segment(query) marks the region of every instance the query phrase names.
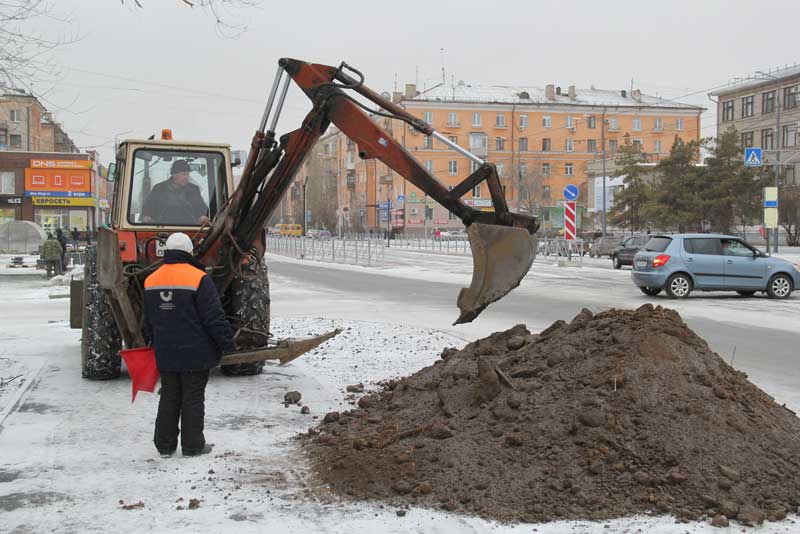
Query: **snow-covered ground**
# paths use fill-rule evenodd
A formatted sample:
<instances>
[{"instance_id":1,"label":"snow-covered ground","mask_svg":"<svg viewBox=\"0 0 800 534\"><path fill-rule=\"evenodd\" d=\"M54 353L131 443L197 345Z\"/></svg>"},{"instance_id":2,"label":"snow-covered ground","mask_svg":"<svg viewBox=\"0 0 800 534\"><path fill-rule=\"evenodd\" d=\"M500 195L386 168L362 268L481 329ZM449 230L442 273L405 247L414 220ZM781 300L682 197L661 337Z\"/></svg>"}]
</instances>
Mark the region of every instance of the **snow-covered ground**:
<instances>
[{"instance_id":1,"label":"snow-covered ground","mask_svg":"<svg viewBox=\"0 0 800 534\"><path fill-rule=\"evenodd\" d=\"M0 398L0 532L290 532L294 534L354 532L485 533L710 533L719 531L703 523L679 524L672 518L637 517L605 522L565 522L531 525L506 525L424 509L412 509L404 518L378 504L357 505L315 498L308 489L307 465L293 437L318 422L324 412L349 408L345 385L363 381L369 390L381 379L408 374L434 361L446 346L459 346L485 332L462 328L440 329L442 311L410 307L389 312L386 303L312 284L296 285L274 276L272 287L273 332L279 337L301 337L343 327L344 331L333 340L284 367L271 366L260 376L231 379L214 373L207 389L206 437L215 447L211 455L194 458L159 458L151 442L158 396L140 392L135 404L130 403L130 380L93 382L80 379L80 332L68 328L68 299L49 299L54 287L40 277L0 277L0 359L0 375L23 373L13 384L21 383ZM399 253L380 271L402 279L469 281L470 263L439 258L420 266L412 253ZM531 277L523 285L555 284L563 277L575 277L587 292L598 280L627 276L600 263L578 270L537 264L539 277ZM298 406L283 407L284 393L297 389L312 414L302 415ZM799 532L796 516L787 521L758 528L754 532ZM191 498L200 501L196 509L188 509ZM362 268L325 266L333 271ZM292 267L301 271L307 263L298 261Z\"/></svg>"}]
</instances>

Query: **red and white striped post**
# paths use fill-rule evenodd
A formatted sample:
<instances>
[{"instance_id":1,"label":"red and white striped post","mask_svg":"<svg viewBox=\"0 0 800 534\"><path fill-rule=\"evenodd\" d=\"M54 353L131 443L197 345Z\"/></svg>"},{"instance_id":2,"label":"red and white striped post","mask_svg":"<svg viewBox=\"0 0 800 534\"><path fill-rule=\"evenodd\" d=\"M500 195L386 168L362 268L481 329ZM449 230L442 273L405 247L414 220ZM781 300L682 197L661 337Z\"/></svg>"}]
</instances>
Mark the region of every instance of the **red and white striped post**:
<instances>
[{"instance_id":1,"label":"red and white striped post","mask_svg":"<svg viewBox=\"0 0 800 534\"><path fill-rule=\"evenodd\" d=\"M576 240L576 201L566 201L564 204L564 222L565 240Z\"/></svg>"}]
</instances>

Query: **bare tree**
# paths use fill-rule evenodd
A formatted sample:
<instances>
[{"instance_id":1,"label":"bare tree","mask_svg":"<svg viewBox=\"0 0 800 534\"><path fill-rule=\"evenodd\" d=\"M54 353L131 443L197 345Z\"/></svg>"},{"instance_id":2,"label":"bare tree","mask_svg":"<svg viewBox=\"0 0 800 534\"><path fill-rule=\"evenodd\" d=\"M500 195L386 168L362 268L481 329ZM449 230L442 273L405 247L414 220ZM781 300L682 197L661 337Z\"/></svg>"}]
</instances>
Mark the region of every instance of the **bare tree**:
<instances>
[{"instance_id":1,"label":"bare tree","mask_svg":"<svg viewBox=\"0 0 800 534\"><path fill-rule=\"evenodd\" d=\"M209 13L216 21L217 29L222 36L231 38L236 37L247 30L247 26L234 21L241 19L236 12L239 8L256 7L261 4L261 0L176 0L189 7L200 9ZM148 0L121 0L122 4L132 6L136 8L143 9L147 4Z\"/></svg>"},{"instance_id":2,"label":"bare tree","mask_svg":"<svg viewBox=\"0 0 800 534\"><path fill-rule=\"evenodd\" d=\"M57 64L52 57L52 50L75 41L78 37L65 34L52 36L52 29L47 35L36 33L31 26L37 22L45 20L68 29L70 25L69 18L56 12L54 0L1 0L0 5L0 84L13 88L30 90L31 82L51 77L57 69Z\"/></svg>"}]
</instances>

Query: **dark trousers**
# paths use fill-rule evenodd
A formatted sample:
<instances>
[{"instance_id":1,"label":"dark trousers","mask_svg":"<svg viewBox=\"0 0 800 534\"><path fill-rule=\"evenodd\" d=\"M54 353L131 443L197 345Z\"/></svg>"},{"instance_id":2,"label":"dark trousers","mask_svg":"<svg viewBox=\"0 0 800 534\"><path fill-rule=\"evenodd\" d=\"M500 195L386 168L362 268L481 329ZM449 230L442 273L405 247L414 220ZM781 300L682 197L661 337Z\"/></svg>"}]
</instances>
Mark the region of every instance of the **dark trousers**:
<instances>
[{"instance_id":1,"label":"dark trousers","mask_svg":"<svg viewBox=\"0 0 800 534\"><path fill-rule=\"evenodd\" d=\"M189 372L161 372L161 386L160 397L154 435L154 444L160 453L171 453L176 450L180 432L182 450L183 454L194 454L201 451L205 445L204 431L204 404L205 390L209 376L209 370L198 370Z\"/></svg>"}]
</instances>

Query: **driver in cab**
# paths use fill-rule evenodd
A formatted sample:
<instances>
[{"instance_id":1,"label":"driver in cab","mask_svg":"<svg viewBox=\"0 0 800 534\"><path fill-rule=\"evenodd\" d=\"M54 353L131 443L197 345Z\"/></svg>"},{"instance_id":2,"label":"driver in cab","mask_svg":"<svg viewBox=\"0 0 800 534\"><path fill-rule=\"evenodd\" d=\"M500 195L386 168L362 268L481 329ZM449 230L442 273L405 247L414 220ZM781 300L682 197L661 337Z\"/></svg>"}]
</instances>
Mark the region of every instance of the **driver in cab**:
<instances>
[{"instance_id":1,"label":"driver in cab","mask_svg":"<svg viewBox=\"0 0 800 534\"><path fill-rule=\"evenodd\" d=\"M201 225L209 223L208 208L203 199L198 186L188 181L191 170L189 163L185 160L175 160L171 166L170 179L158 184L153 187L144 204L142 211L142 221L165 225Z\"/></svg>"}]
</instances>

